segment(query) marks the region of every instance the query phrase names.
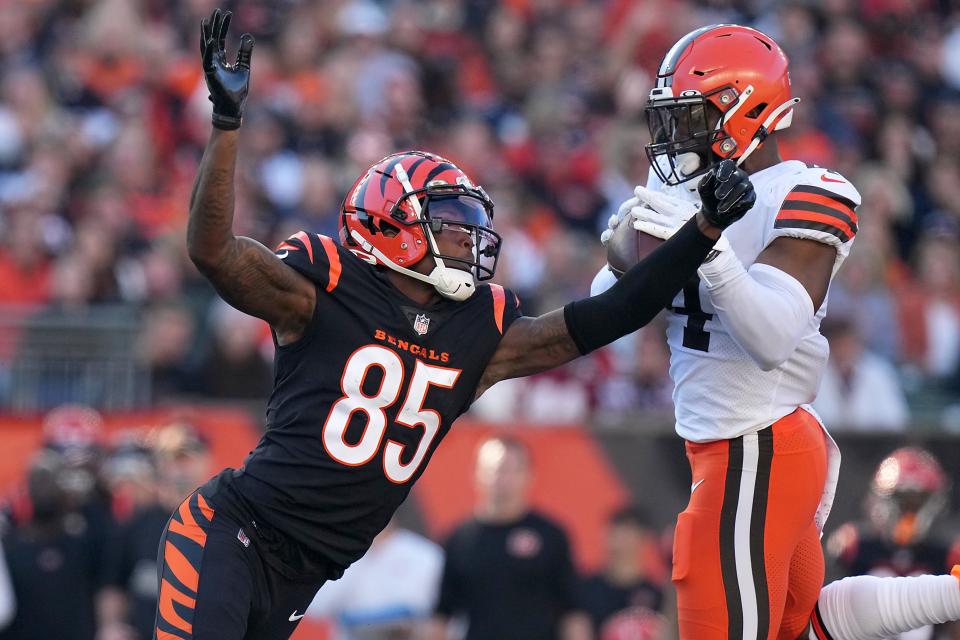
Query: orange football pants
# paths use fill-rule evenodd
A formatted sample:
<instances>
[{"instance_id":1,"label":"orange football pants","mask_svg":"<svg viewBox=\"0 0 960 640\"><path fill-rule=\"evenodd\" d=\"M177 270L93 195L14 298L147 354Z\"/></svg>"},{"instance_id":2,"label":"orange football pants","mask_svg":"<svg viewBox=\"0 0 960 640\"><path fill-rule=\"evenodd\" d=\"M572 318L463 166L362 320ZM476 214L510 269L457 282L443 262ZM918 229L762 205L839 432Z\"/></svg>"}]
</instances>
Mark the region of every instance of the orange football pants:
<instances>
[{"instance_id":1,"label":"orange football pants","mask_svg":"<svg viewBox=\"0 0 960 640\"><path fill-rule=\"evenodd\" d=\"M765 429L734 439L703 443L687 442L686 449L692 472L692 493L687 507L678 517L674 542L672 578L677 590L680 640L795 640L804 632L817 601L824 576L824 560L814 519L825 485L827 462L825 435L815 417L800 408Z\"/></svg>"}]
</instances>

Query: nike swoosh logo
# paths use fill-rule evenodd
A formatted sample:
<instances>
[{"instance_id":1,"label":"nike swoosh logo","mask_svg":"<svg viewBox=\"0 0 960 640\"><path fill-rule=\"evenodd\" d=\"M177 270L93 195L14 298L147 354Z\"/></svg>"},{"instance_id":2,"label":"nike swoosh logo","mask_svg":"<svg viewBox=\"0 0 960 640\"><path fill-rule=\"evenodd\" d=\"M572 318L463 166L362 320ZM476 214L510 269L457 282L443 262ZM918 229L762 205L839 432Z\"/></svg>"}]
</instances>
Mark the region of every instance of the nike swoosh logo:
<instances>
[{"instance_id":1,"label":"nike swoosh logo","mask_svg":"<svg viewBox=\"0 0 960 640\"><path fill-rule=\"evenodd\" d=\"M283 251L276 254L278 258L282 259L281 260L286 258L287 257L288 257L289 252L286 250Z\"/></svg>"},{"instance_id":2,"label":"nike swoosh logo","mask_svg":"<svg viewBox=\"0 0 960 640\"><path fill-rule=\"evenodd\" d=\"M836 183L844 183L845 181L846 180L840 179L836 179L830 178L826 175L828 174L823 174L820 179L825 182Z\"/></svg>"},{"instance_id":3,"label":"nike swoosh logo","mask_svg":"<svg viewBox=\"0 0 960 640\"><path fill-rule=\"evenodd\" d=\"M691 495L704 481L704 479L700 479L700 480L696 482L691 485Z\"/></svg>"},{"instance_id":4,"label":"nike swoosh logo","mask_svg":"<svg viewBox=\"0 0 960 640\"><path fill-rule=\"evenodd\" d=\"M303 614L297 614L297 610L296 610L289 616L289 621L293 622L297 621L303 617L304 617L305 613Z\"/></svg>"}]
</instances>

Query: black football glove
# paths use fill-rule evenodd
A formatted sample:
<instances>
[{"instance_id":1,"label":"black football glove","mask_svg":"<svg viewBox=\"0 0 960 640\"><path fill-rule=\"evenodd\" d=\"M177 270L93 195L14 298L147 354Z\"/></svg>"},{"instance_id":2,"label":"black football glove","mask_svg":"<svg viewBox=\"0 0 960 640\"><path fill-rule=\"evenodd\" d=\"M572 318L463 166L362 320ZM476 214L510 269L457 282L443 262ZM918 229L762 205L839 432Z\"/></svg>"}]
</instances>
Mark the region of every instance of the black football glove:
<instances>
[{"instance_id":1,"label":"black football glove","mask_svg":"<svg viewBox=\"0 0 960 640\"><path fill-rule=\"evenodd\" d=\"M224 130L235 130L241 126L243 108L249 91L250 73L250 64L254 40L253 36L248 33L242 34L240 47L235 64L231 65L226 61L225 42L227 33L232 16L231 12L215 9L210 18L203 20L201 24L201 52L203 69L213 108L212 120L214 127Z\"/></svg>"},{"instance_id":2,"label":"black football glove","mask_svg":"<svg viewBox=\"0 0 960 640\"><path fill-rule=\"evenodd\" d=\"M747 173L737 166L734 160L725 159L709 171L699 183L698 188L702 204L701 212L706 220L713 226L724 229L744 216L756 203L756 194Z\"/></svg>"}]
</instances>

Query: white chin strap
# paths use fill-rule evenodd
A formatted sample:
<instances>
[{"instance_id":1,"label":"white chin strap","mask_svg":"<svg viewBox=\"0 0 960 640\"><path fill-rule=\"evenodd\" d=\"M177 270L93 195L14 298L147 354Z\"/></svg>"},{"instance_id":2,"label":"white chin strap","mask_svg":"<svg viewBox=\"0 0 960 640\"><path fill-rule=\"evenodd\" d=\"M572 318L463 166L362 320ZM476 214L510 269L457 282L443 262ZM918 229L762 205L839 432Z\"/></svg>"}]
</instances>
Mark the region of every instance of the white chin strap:
<instances>
[{"instance_id":1,"label":"white chin strap","mask_svg":"<svg viewBox=\"0 0 960 640\"><path fill-rule=\"evenodd\" d=\"M364 251L374 256L383 264L394 271L431 285L444 297L457 301L462 301L467 299L474 293L476 288L472 273L444 267L441 260L435 259L438 264L428 275L403 267L390 260L387 256L369 242L356 230L351 230L351 238L361 246Z\"/></svg>"},{"instance_id":2,"label":"white chin strap","mask_svg":"<svg viewBox=\"0 0 960 640\"><path fill-rule=\"evenodd\" d=\"M447 268L437 255L439 251L433 234L428 225L424 225L424 231L436 266L428 276L398 265L367 241L355 230L351 230L351 237L367 252L373 255L390 269L418 280L432 285L441 296L457 301L465 301L476 291L476 284L472 273L456 269ZM410 193L413 189L405 170L399 163L395 165L395 173L405 192ZM419 219L422 214L419 200L414 196L408 196L416 215Z\"/></svg>"}]
</instances>

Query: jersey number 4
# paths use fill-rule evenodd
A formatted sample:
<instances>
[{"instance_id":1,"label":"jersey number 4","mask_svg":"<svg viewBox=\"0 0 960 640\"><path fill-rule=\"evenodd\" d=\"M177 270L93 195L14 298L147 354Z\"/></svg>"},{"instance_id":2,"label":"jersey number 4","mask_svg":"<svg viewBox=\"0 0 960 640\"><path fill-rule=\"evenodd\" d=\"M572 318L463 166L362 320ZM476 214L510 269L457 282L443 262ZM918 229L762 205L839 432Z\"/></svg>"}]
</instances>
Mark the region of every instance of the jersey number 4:
<instances>
[{"instance_id":1,"label":"jersey number 4","mask_svg":"<svg viewBox=\"0 0 960 640\"><path fill-rule=\"evenodd\" d=\"M399 397L405 376L403 362L393 350L377 345L369 345L356 350L347 361L341 381L343 396L334 403L323 427L322 436L324 447L332 458L347 466L359 466L367 463L378 453L388 425L388 419L385 410L395 404ZM385 475L390 481L400 484L410 480L422 463L440 429L440 416L436 411L424 408L423 404L430 387L453 388L461 370L430 365L418 360L407 388L406 396L396 418L396 423L409 428L423 426L423 435L412 458L406 465L400 461L406 445L388 438L383 453L383 467ZM366 415L367 423L359 440L354 444L347 443L345 436L351 417L356 411ZM363 381L374 366L382 371L382 379L378 391L372 396L363 392Z\"/></svg>"},{"instance_id":2,"label":"jersey number 4","mask_svg":"<svg viewBox=\"0 0 960 640\"><path fill-rule=\"evenodd\" d=\"M683 333L683 346L691 349L705 352L709 351L710 333L705 328L706 321L713 319L713 314L703 312L699 291L700 280L696 277L691 279L683 289L683 307L674 307L673 312L688 316Z\"/></svg>"}]
</instances>

